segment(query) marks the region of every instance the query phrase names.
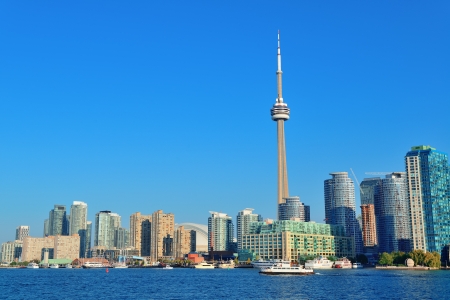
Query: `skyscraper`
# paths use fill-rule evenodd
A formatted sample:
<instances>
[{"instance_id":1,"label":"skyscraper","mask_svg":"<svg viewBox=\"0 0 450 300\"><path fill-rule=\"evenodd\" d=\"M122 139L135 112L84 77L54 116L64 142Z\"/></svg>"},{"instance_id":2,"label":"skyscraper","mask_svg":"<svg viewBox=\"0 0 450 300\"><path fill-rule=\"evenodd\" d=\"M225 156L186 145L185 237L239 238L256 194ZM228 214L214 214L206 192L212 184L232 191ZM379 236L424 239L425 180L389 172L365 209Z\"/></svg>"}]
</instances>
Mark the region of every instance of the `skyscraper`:
<instances>
[{"instance_id":1,"label":"skyscraper","mask_svg":"<svg viewBox=\"0 0 450 300\"><path fill-rule=\"evenodd\" d=\"M360 185L361 212L362 222L362 234L364 250L365 253L370 252L374 253L378 253L378 248L377 250L378 242L376 224L375 207L375 203L379 202L379 198L381 193L381 179L377 177L373 178L367 178L362 181Z\"/></svg>"},{"instance_id":2,"label":"skyscraper","mask_svg":"<svg viewBox=\"0 0 450 300\"><path fill-rule=\"evenodd\" d=\"M52 236L59 235L68 235L68 221L66 213L66 206L64 205L54 205L54 209L51 210L49 214L48 231L48 235Z\"/></svg>"},{"instance_id":3,"label":"skyscraper","mask_svg":"<svg viewBox=\"0 0 450 300\"><path fill-rule=\"evenodd\" d=\"M348 172L338 172L330 174L333 178L324 181L325 214L327 224L339 225L343 226L347 236L353 236L355 243L355 250L356 254L363 253L362 239L359 224L356 219L354 183L348 176Z\"/></svg>"},{"instance_id":4,"label":"skyscraper","mask_svg":"<svg viewBox=\"0 0 450 300\"><path fill-rule=\"evenodd\" d=\"M142 215L139 211L130 216L130 246L134 247L135 249L139 251L139 256L150 256L151 225L152 217L151 215Z\"/></svg>"},{"instance_id":5,"label":"skyscraper","mask_svg":"<svg viewBox=\"0 0 450 300\"><path fill-rule=\"evenodd\" d=\"M29 226L18 226L16 229L16 238L14 239L18 240L23 241L23 238L27 236L29 236Z\"/></svg>"},{"instance_id":6,"label":"skyscraper","mask_svg":"<svg viewBox=\"0 0 450 300\"><path fill-rule=\"evenodd\" d=\"M151 260L154 262L166 254L172 251L172 249L168 249L168 246L170 246L169 240L173 238L175 226L174 219L174 214L170 213L165 213L161 210L157 210L152 214L151 235L151 245L150 252Z\"/></svg>"},{"instance_id":7,"label":"skyscraper","mask_svg":"<svg viewBox=\"0 0 450 300\"><path fill-rule=\"evenodd\" d=\"M79 257L85 257L86 249L86 245L87 240L86 239L87 217L87 204L83 202L79 201L73 201L73 203L71 206L70 212L69 235L78 234L80 237L80 252Z\"/></svg>"},{"instance_id":8,"label":"skyscraper","mask_svg":"<svg viewBox=\"0 0 450 300\"><path fill-rule=\"evenodd\" d=\"M446 245L450 244L450 176L448 155L429 146L422 145L414 147L406 154L405 159L407 178L411 228L412 230L412 248L428 251L434 251L441 252Z\"/></svg>"},{"instance_id":9,"label":"skyscraper","mask_svg":"<svg viewBox=\"0 0 450 300\"><path fill-rule=\"evenodd\" d=\"M293 197L284 198L285 202L278 205L279 206L278 211L278 220L291 220L295 219L299 221L306 222L310 222L310 213L309 206L305 206L300 200L299 196L291 196Z\"/></svg>"},{"instance_id":10,"label":"skyscraper","mask_svg":"<svg viewBox=\"0 0 450 300\"><path fill-rule=\"evenodd\" d=\"M285 202L284 198L289 198L288 183L285 142L284 122L289 119L290 110L287 106L287 104L283 102L282 89L282 75L281 64L280 41L280 34L278 31L278 51L277 56L278 60L277 79L277 87L278 95L276 99L276 103L272 106L271 112L272 120L277 121L277 134L278 156L278 185L277 208L278 210L278 205Z\"/></svg>"},{"instance_id":11,"label":"skyscraper","mask_svg":"<svg viewBox=\"0 0 450 300\"><path fill-rule=\"evenodd\" d=\"M208 219L208 251L230 251L233 249L233 245L234 229L231 217L224 213L221 213L210 211L211 216Z\"/></svg>"},{"instance_id":12,"label":"skyscraper","mask_svg":"<svg viewBox=\"0 0 450 300\"><path fill-rule=\"evenodd\" d=\"M239 211L236 219L237 233L237 246L238 250L242 250L242 238L244 234L248 234L250 231L250 223L254 222L258 222L262 221L262 216L257 214L252 213L254 209L252 208L246 208L245 210Z\"/></svg>"},{"instance_id":13,"label":"skyscraper","mask_svg":"<svg viewBox=\"0 0 450 300\"><path fill-rule=\"evenodd\" d=\"M112 249L114 246L114 237L115 229L121 227L121 220L120 216L116 213L112 213L111 211L101 211L96 214L95 219L95 227L94 246L103 246L107 249Z\"/></svg>"}]
</instances>

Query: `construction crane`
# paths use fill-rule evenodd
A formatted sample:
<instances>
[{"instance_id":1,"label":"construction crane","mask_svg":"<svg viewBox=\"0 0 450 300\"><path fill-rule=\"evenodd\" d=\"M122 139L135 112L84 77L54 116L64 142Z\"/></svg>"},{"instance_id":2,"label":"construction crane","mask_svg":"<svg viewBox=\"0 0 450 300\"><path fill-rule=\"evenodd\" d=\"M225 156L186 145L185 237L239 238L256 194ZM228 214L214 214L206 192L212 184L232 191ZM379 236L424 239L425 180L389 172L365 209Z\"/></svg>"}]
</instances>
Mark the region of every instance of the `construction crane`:
<instances>
[{"instance_id":1,"label":"construction crane","mask_svg":"<svg viewBox=\"0 0 450 300\"><path fill-rule=\"evenodd\" d=\"M358 185L359 189L362 194L364 194L363 190L360 188L360 184L359 181L356 176L353 170L351 169L353 168L350 168L351 172L352 172L353 176L355 179Z\"/></svg>"}]
</instances>

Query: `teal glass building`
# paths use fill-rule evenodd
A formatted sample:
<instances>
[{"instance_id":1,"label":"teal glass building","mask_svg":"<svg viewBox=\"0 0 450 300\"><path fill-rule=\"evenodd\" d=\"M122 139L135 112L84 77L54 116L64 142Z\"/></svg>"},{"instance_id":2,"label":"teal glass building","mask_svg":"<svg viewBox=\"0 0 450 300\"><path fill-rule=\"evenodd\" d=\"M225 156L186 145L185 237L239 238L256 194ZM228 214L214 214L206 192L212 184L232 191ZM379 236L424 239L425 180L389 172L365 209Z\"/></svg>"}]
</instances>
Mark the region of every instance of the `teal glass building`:
<instances>
[{"instance_id":1,"label":"teal glass building","mask_svg":"<svg viewBox=\"0 0 450 300\"><path fill-rule=\"evenodd\" d=\"M408 195L410 203L410 216L412 236L412 248L430 251L436 251L440 253L446 245L450 244L450 177L448 155L429 146L420 146L412 147L405 157L406 170L408 183Z\"/></svg>"}]
</instances>

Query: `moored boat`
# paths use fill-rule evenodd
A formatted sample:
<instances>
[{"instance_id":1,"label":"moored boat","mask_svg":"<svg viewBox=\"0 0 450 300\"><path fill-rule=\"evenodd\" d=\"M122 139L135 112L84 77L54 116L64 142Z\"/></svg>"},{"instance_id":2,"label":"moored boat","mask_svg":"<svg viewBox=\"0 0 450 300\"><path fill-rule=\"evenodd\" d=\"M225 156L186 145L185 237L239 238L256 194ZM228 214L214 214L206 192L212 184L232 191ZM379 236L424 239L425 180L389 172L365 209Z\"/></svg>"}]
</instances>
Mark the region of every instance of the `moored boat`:
<instances>
[{"instance_id":1,"label":"moored boat","mask_svg":"<svg viewBox=\"0 0 450 300\"><path fill-rule=\"evenodd\" d=\"M317 269L331 269L333 265L333 262L324 257L320 256L312 260L310 260L306 261L305 266L306 268Z\"/></svg>"},{"instance_id":2,"label":"moored boat","mask_svg":"<svg viewBox=\"0 0 450 300\"><path fill-rule=\"evenodd\" d=\"M363 268L363 265L361 263L357 262L355 263L353 263L352 266L353 269Z\"/></svg>"},{"instance_id":3,"label":"moored boat","mask_svg":"<svg viewBox=\"0 0 450 300\"><path fill-rule=\"evenodd\" d=\"M60 268L59 267L59 265L57 264L51 264L50 263L49 268L54 269Z\"/></svg>"},{"instance_id":4,"label":"moored boat","mask_svg":"<svg viewBox=\"0 0 450 300\"><path fill-rule=\"evenodd\" d=\"M284 263L277 263L269 267L263 267L259 272L260 274L271 275L310 275L314 274L314 270L313 269L304 267L299 265L300 266L292 266L288 263L282 262Z\"/></svg>"},{"instance_id":5,"label":"moored boat","mask_svg":"<svg viewBox=\"0 0 450 300\"><path fill-rule=\"evenodd\" d=\"M227 269L234 268L235 266L234 261L230 260L231 261L219 261L221 262L217 263L217 267L223 269Z\"/></svg>"},{"instance_id":6,"label":"moored boat","mask_svg":"<svg viewBox=\"0 0 450 300\"><path fill-rule=\"evenodd\" d=\"M86 262L81 266L86 269L93 268L107 268L111 266L107 265L106 265L99 262Z\"/></svg>"},{"instance_id":7,"label":"moored boat","mask_svg":"<svg viewBox=\"0 0 450 300\"><path fill-rule=\"evenodd\" d=\"M268 267L272 266L277 263L286 263L290 264L290 262L288 261L284 261L280 259L264 260L260 259L252 262L251 261L251 265L255 268L261 268Z\"/></svg>"},{"instance_id":8,"label":"moored boat","mask_svg":"<svg viewBox=\"0 0 450 300\"><path fill-rule=\"evenodd\" d=\"M342 258L335 261L334 266L335 268L346 269L350 269L352 268L352 264L350 260L345 257Z\"/></svg>"},{"instance_id":9,"label":"moored boat","mask_svg":"<svg viewBox=\"0 0 450 300\"><path fill-rule=\"evenodd\" d=\"M195 269L213 269L215 268L214 265L206 262L203 262L199 264L194 266Z\"/></svg>"},{"instance_id":10,"label":"moored boat","mask_svg":"<svg viewBox=\"0 0 450 300\"><path fill-rule=\"evenodd\" d=\"M40 266L36 263L32 262L28 264L26 268L33 269L38 269L39 267Z\"/></svg>"}]
</instances>

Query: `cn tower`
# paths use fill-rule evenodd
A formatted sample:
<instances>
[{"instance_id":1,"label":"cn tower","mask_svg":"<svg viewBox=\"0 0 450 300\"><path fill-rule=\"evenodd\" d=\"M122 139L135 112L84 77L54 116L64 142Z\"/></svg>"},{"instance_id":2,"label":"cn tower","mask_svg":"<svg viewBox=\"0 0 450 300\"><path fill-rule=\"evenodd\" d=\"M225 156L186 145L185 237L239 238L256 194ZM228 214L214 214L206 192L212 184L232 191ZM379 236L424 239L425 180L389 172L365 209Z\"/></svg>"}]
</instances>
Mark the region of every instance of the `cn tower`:
<instances>
[{"instance_id":1,"label":"cn tower","mask_svg":"<svg viewBox=\"0 0 450 300\"><path fill-rule=\"evenodd\" d=\"M284 122L289 119L290 110L287 106L287 104L283 102L282 89L282 75L281 64L280 41L280 33L278 30L278 55L277 53L278 68L276 73L277 75L277 84L278 96L275 103L271 109L272 120L276 121L277 125L277 134L278 156L278 183L277 206L285 201L284 199L289 197L288 186L287 168L286 159L285 139L284 126Z\"/></svg>"}]
</instances>

